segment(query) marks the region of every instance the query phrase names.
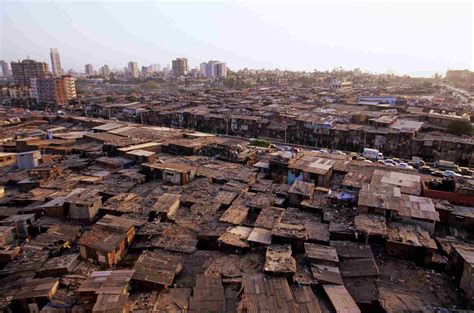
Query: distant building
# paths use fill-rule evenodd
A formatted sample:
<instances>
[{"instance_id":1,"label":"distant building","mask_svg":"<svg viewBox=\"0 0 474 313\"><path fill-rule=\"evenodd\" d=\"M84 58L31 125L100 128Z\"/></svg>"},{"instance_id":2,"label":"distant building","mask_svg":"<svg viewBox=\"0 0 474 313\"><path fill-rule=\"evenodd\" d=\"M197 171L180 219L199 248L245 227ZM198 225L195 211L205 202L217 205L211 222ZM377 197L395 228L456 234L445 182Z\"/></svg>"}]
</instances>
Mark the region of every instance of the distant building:
<instances>
[{"instance_id":1,"label":"distant building","mask_svg":"<svg viewBox=\"0 0 474 313\"><path fill-rule=\"evenodd\" d=\"M183 76L187 75L188 71L188 60L185 58L178 58L172 61L172 72L175 77Z\"/></svg>"},{"instance_id":2,"label":"distant building","mask_svg":"<svg viewBox=\"0 0 474 313\"><path fill-rule=\"evenodd\" d=\"M25 99L30 98L31 94L30 93L30 87L26 86L14 85L13 86L9 86L8 89L9 97L13 99Z\"/></svg>"},{"instance_id":3,"label":"distant building","mask_svg":"<svg viewBox=\"0 0 474 313\"><path fill-rule=\"evenodd\" d=\"M201 76L206 77L207 77L206 72L207 74L207 64L206 62L202 62L201 64L200 62L200 72Z\"/></svg>"},{"instance_id":4,"label":"distant building","mask_svg":"<svg viewBox=\"0 0 474 313\"><path fill-rule=\"evenodd\" d=\"M152 76L155 71L154 72L153 66L142 66L141 73L143 78L148 78Z\"/></svg>"},{"instance_id":5,"label":"distant building","mask_svg":"<svg viewBox=\"0 0 474 313\"><path fill-rule=\"evenodd\" d=\"M462 83L473 83L474 85L474 72L467 70L448 70L446 73L446 79L451 82Z\"/></svg>"},{"instance_id":6,"label":"distant building","mask_svg":"<svg viewBox=\"0 0 474 313\"><path fill-rule=\"evenodd\" d=\"M58 76L62 75L63 74L63 70L61 67L60 56L57 48L51 48L50 51L51 63L52 67L52 71L53 75Z\"/></svg>"},{"instance_id":7,"label":"distant building","mask_svg":"<svg viewBox=\"0 0 474 313\"><path fill-rule=\"evenodd\" d=\"M159 72L161 71L161 67L160 64L152 64L151 67L154 73L155 72Z\"/></svg>"},{"instance_id":8,"label":"distant building","mask_svg":"<svg viewBox=\"0 0 474 313\"><path fill-rule=\"evenodd\" d=\"M109 77L111 72L109 67L107 66L109 65L106 65L102 66L99 70L100 77L101 76L105 78L108 78Z\"/></svg>"},{"instance_id":9,"label":"distant building","mask_svg":"<svg viewBox=\"0 0 474 313\"><path fill-rule=\"evenodd\" d=\"M191 69L190 74L193 78L195 78L199 76L199 69L197 68L193 68L195 69Z\"/></svg>"},{"instance_id":10,"label":"distant building","mask_svg":"<svg viewBox=\"0 0 474 313\"><path fill-rule=\"evenodd\" d=\"M9 66L8 62L4 61L5 60L0 60L0 64L1 76L10 76L10 73Z\"/></svg>"},{"instance_id":11,"label":"distant building","mask_svg":"<svg viewBox=\"0 0 474 313\"><path fill-rule=\"evenodd\" d=\"M227 70L226 63L218 61L214 61L212 60L210 61L201 63L200 65L200 69L201 73L204 77L211 78L222 78L227 76Z\"/></svg>"},{"instance_id":12,"label":"distant building","mask_svg":"<svg viewBox=\"0 0 474 313\"><path fill-rule=\"evenodd\" d=\"M15 62L11 62L12 71L14 79L15 84L22 85L30 85L30 78L44 77L48 75L48 64L43 62L38 62L28 59L24 59L26 60Z\"/></svg>"},{"instance_id":13,"label":"distant building","mask_svg":"<svg viewBox=\"0 0 474 313\"><path fill-rule=\"evenodd\" d=\"M138 66L137 62L133 62L131 60L128 64L128 73L129 77L133 78L137 78L139 77L139 73Z\"/></svg>"},{"instance_id":14,"label":"distant building","mask_svg":"<svg viewBox=\"0 0 474 313\"><path fill-rule=\"evenodd\" d=\"M212 78L216 77L217 67L217 63L218 65L219 61L212 61L212 60L208 62L207 63L206 77L211 78Z\"/></svg>"},{"instance_id":15,"label":"distant building","mask_svg":"<svg viewBox=\"0 0 474 313\"><path fill-rule=\"evenodd\" d=\"M223 78L227 76L227 70L226 63L222 62L220 62L214 65L215 68L214 73L215 73L215 77L219 78Z\"/></svg>"},{"instance_id":16,"label":"distant building","mask_svg":"<svg viewBox=\"0 0 474 313\"><path fill-rule=\"evenodd\" d=\"M85 67L85 73L87 76L91 76L94 75L94 72L92 64L86 64Z\"/></svg>"},{"instance_id":17,"label":"distant building","mask_svg":"<svg viewBox=\"0 0 474 313\"><path fill-rule=\"evenodd\" d=\"M31 85L31 96L39 102L50 103L63 104L67 104L69 100L76 98L76 93L75 80L72 76L64 75L65 76L58 77L36 78L32 78Z\"/></svg>"}]
</instances>

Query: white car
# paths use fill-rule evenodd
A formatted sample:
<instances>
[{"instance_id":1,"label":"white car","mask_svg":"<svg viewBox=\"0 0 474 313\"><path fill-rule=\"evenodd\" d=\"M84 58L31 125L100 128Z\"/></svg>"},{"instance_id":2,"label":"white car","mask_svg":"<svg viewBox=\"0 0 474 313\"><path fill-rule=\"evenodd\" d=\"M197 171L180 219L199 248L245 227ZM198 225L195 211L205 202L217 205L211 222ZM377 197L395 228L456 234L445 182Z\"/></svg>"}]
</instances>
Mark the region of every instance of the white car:
<instances>
[{"instance_id":1,"label":"white car","mask_svg":"<svg viewBox=\"0 0 474 313\"><path fill-rule=\"evenodd\" d=\"M406 163L401 162L403 163L399 163L398 162L397 167L404 169L412 169L414 168Z\"/></svg>"},{"instance_id":2,"label":"white car","mask_svg":"<svg viewBox=\"0 0 474 313\"><path fill-rule=\"evenodd\" d=\"M455 171L446 170L448 171L444 171L443 174L444 177L460 177L463 175L453 172Z\"/></svg>"}]
</instances>

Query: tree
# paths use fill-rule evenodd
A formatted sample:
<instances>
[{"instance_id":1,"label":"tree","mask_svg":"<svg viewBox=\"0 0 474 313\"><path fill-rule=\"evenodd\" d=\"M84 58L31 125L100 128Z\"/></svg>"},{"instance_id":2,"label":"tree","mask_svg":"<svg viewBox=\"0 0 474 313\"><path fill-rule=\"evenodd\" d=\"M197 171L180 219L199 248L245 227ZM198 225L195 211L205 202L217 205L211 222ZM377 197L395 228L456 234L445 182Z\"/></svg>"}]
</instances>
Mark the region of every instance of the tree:
<instances>
[{"instance_id":1,"label":"tree","mask_svg":"<svg viewBox=\"0 0 474 313\"><path fill-rule=\"evenodd\" d=\"M142 89L150 91L155 90L159 88L159 84L154 81L150 80L141 85L141 87Z\"/></svg>"},{"instance_id":2,"label":"tree","mask_svg":"<svg viewBox=\"0 0 474 313\"><path fill-rule=\"evenodd\" d=\"M139 99L135 96L131 95L127 96L124 98L129 102L135 102Z\"/></svg>"},{"instance_id":3,"label":"tree","mask_svg":"<svg viewBox=\"0 0 474 313\"><path fill-rule=\"evenodd\" d=\"M472 125L469 120L455 120L457 121L452 121L448 126L448 132L452 133L453 134L461 136L462 135L472 135L473 133L473 129Z\"/></svg>"}]
</instances>

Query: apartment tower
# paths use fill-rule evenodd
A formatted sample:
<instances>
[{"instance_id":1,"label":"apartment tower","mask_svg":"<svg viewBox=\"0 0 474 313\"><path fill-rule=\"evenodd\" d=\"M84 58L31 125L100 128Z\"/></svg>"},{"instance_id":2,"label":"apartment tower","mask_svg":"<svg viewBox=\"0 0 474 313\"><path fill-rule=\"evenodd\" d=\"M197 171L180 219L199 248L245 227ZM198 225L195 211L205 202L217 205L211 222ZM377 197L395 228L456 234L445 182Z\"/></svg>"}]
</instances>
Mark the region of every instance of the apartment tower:
<instances>
[{"instance_id":1,"label":"apartment tower","mask_svg":"<svg viewBox=\"0 0 474 313\"><path fill-rule=\"evenodd\" d=\"M69 75L64 75L60 77L49 77L31 78L31 96L41 103L54 103L60 105L67 104L69 100L76 98L75 78Z\"/></svg>"},{"instance_id":2,"label":"apartment tower","mask_svg":"<svg viewBox=\"0 0 474 313\"><path fill-rule=\"evenodd\" d=\"M188 73L188 60L185 58L178 58L174 60L172 60L172 70L173 76L177 77L184 76Z\"/></svg>"},{"instance_id":3,"label":"apartment tower","mask_svg":"<svg viewBox=\"0 0 474 313\"><path fill-rule=\"evenodd\" d=\"M11 62L12 73L14 79L14 83L20 85L30 85L30 78L44 77L48 75L48 64L43 62L37 62L30 59L26 59L21 61L15 62Z\"/></svg>"},{"instance_id":4,"label":"apartment tower","mask_svg":"<svg viewBox=\"0 0 474 313\"><path fill-rule=\"evenodd\" d=\"M52 68L52 72L54 76L59 76L63 74L63 71L61 66L60 57L58 50L59 49L53 48L51 48L50 51L50 55Z\"/></svg>"}]
</instances>

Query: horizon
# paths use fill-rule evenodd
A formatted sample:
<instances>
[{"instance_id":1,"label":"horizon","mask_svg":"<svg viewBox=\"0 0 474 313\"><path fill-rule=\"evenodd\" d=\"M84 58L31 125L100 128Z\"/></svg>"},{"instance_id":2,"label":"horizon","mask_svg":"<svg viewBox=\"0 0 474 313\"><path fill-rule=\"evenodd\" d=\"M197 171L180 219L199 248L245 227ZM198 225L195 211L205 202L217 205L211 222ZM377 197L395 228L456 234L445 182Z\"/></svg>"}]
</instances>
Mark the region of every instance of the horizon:
<instances>
[{"instance_id":1,"label":"horizon","mask_svg":"<svg viewBox=\"0 0 474 313\"><path fill-rule=\"evenodd\" d=\"M235 71L246 68L255 69L302 71L329 71L338 67L348 70L359 68L363 71L378 74L391 73L416 77L430 77L437 73L444 75L448 69L473 70L473 4L468 2L450 3L393 3L353 2L317 3L299 2L292 6L279 2L270 5L264 2L250 3L239 2L173 3L159 2L121 3L2 2L0 58L9 62L24 59L28 56L32 59L50 64L49 48L58 48L63 69L84 72L84 64L92 64L95 70L106 64L112 69L123 69L129 61L137 62L139 67L160 64L162 68L178 57L187 57L191 68L199 67L199 63L214 60L225 62L230 70Z\"/></svg>"}]
</instances>

